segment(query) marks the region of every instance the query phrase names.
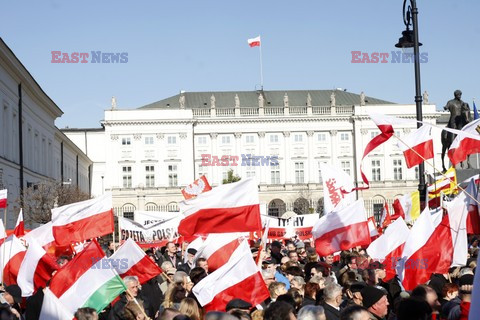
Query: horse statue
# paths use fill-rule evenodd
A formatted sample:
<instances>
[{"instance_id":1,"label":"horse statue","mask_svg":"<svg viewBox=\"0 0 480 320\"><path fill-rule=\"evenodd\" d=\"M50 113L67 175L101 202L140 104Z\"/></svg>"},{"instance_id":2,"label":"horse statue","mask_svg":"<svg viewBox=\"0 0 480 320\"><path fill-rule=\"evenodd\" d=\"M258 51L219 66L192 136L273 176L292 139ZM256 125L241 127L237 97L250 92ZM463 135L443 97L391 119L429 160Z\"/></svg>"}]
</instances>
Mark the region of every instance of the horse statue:
<instances>
[{"instance_id":1,"label":"horse statue","mask_svg":"<svg viewBox=\"0 0 480 320\"><path fill-rule=\"evenodd\" d=\"M446 128L451 128L461 130L465 125L471 121L470 107L469 107L468 103L463 102L461 99L462 92L459 90L455 90L454 95L455 98L447 102L447 103L444 109L450 111L450 118ZM450 132L444 130L441 135L442 149L442 167L445 173L446 170L444 162L444 158L446 153L449 149L456 136L456 135ZM467 157L467 167L470 167L470 165Z\"/></svg>"}]
</instances>

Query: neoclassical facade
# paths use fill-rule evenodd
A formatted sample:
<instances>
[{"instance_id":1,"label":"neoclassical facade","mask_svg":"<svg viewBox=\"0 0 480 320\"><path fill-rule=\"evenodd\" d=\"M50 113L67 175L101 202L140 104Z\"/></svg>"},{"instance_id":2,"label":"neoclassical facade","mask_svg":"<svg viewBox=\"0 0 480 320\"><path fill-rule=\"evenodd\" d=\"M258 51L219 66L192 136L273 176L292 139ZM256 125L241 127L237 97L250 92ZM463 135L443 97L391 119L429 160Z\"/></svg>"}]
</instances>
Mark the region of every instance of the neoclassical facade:
<instances>
[{"instance_id":1,"label":"neoclassical facade","mask_svg":"<svg viewBox=\"0 0 480 320\"><path fill-rule=\"evenodd\" d=\"M57 181L78 186L83 192L90 193L90 170L93 162L62 132L55 125L55 120L63 114L62 110L48 96L2 39L0 38L0 185L0 189L8 189L7 228L12 228L15 224L20 207L19 202L21 189L46 181Z\"/></svg>"},{"instance_id":2,"label":"neoclassical facade","mask_svg":"<svg viewBox=\"0 0 480 320\"><path fill-rule=\"evenodd\" d=\"M328 163L341 168L361 184L359 169L365 145L380 131L369 118L368 113L380 113L415 119L415 104L405 105L338 90L289 90L283 91L215 92L185 92L137 109L117 109L115 105L105 112L102 129L63 129L64 133L94 162L92 173L92 193L97 195L108 190L112 191L117 212L129 215L135 210L177 211L177 202L183 199L179 190L204 173L212 186L220 185L231 169L239 177L255 177L259 185L261 202L266 206L269 214L278 215L290 210L300 213L321 212L323 197L320 163ZM357 194L365 199L368 213L380 210L385 200L392 204L395 197L417 189L418 170L406 168L405 159L393 138L364 158L362 168L371 181L371 188ZM427 104L423 106L424 121L435 123L440 115L433 104ZM417 127L413 124L394 128L400 137L409 133ZM436 145L436 153L441 152L440 145Z\"/></svg>"}]
</instances>

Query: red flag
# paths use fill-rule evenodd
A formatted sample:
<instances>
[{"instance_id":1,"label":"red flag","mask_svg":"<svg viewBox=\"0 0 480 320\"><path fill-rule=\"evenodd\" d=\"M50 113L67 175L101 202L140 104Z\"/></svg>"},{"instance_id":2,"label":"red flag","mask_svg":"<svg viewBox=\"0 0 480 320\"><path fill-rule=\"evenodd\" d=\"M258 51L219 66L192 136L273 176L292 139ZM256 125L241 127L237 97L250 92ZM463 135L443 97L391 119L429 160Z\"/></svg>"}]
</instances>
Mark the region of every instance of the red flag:
<instances>
[{"instance_id":1,"label":"red flag","mask_svg":"<svg viewBox=\"0 0 480 320\"><path fill-rule=\"evenodd\" d=\"M112 233L114 230L114 222L112 206L112 195L109 193L97 198L75 203L52 209L52 230L55 241L57 245L69 245L75 242L79 242Z\"/></svg>"},{"instance_id":2,"label":"red flag","mask_svg":"<svg viewBox=\"0 0 480 320\"><path fill-rule=\"evenodd\" d=\"M7 189L2 189L4 190L0 190L0 208L6 208L7 206L7 193L8 195Z\"/></svg>"},{"instance_id":3,"label":"red flag","mask_svg":"<svg viewBox=\"0 0 480 320\"><path fill-rule=\"evenodd\" d=\"M262 227L260 216L260 209L257 183L252 179L243 179L238 182L222 185L213 189L209 192L201 194L193 199L183 201L179 203L181 210L185 217L180 223L178 229L179 233L184 236L189 236L197 234L238 232L247 232L260 230Z\"/></svg>"},{"instance_id":4,"label":"red flag","mask_svg":"<svg viewBox=\"0 0 480 320\"><path fill-rule=\"evenodd\" d=\"M383 210L381 219L380 224L382 228L385 228L392 222L391 217L389 213L388 204L389 203L385 202Z\"/></svg>"},{"instance_id":5,"label":"red flag","mask_svg":"<svg viewBox=\"0 0 480 320\"><path fill-rule=\"evenodd\" d=\"M17 277L21 264L26 253L26 249L25 248L19 239L12 235L5 240L0 247L0 279L3 279L3 283L7 285L16 284Z\"/></svg>"},{"instance_id":6,"label":"red flag","mask_svg":"<svg viewBox=\"0 0 480 320\"><path fill-rule=\"evenodd\" d=\"M255 305L259 304L269 297L269 293L261 274L253 259L251 251L245 239L232 255L228 262L195 285L192 290L198 301L204 308L207 311L215 310L220 311L225 311L226 304L234 298L238 298Z\"/></svg>"},{"instance_id":7,"label":"red flag","mask_svg":"<svg viewBox=\"0 0 480 320\"><path fill-rule=\"evenodd\" d=\"M257 37L249 39L248 38L248 43L250 47L261 46L261 41L260 36L257 36Z\"/></svg>"},{"instance_id":8,"label":"red flag","mask_svg":"<svg viewBox=\"0 0 480 320\"><path fill-rule=\"evenodd\" d=\"M417 130L403 139L404 143L400 142L398 144L403 153L405 157L407 167L411 168L421 163L425 160L433 158L434 154L433 147L433 141L431 135L431 127L424 125Z\"/></svg>"},{"instance_id":9,"label":"red flag","mask_svg":"<svg viewBox=\"0 0 480 320\"><path fill-rule=\"evenodd\" d=\"M205 175L202 175L201 177L194 181L194 182L183 189L182 188L182 193L185 199L187 200L195 197L204 192L210 191L212 189L208 182L208 181Z\"/></svg>"},{"instance_id":10,"label":"red flag","mask_svg":"<svg viewBox=\"0 0 480 320\"><path fill-rule=\"evenodd\" d=\"M312 229L312 235L315 241L315 247L319 256L326 256L338 251L347 250L351 248L370 244L371 240L363 199L359 199L347 207L337 212L333 211L321 217Z\"/></svg>"},{"instance_id":11,"label":"red flag","mask_svg":"<svg viewBox=\"0 0 480 320\"><path fill-rule=\"evenodd\" d=\"M400 218L388 226L383 235L382 235L370 244L367 250L368 255L374 260L382 261L385 266L386 274L385 282L392 278L396 275L395 266L396 258L401 256L405 242L409 234L409 230L406 224L402 218Z\"/></svg>"},{"instance_id":12,"label":"red flag","mask_svg":"<svg viewBox=\"0 0 480 320\"><path fill-rule=\"evenodd\" d=\"M425 283L429 280L432 273L447 273L452 263L454 248L450 228L449 215L445 215L439 225L435 227L432 217L430 212L426 208L416 221L412 228L406 241L404 249L397 265L397 273L403 285L406 290L412 290L419 284Z\"/></svg>"},{"instance_id":13,"label":"red flag","mask_svg":"<svg viewBox=\"0 0 480 320\"><path fill-rule=\"evenodd\" d=\"M211 233L213 234L209 234L203 243L198 249L196 255L196 259L201 258L207 259L208 268L209 272L213 272L218 269L226 263L230 258L234 251L238 248L241 243L240 239L241 235L240 233L229 233L217 234Z\"/></svg>"},{"instance_id":14,"label":"red flag","mask_svg":"<svg viewBox=\"0 0 480 320\"><path fill-rule=\"evenodd\" d=\"M14 233L16 237L21 237L25 235L24 226L23 214L23 210L21 208L18 216L17 221L15 228L13 232Z\"/></svg>"},{"instance_id":15,"label":"red flag","mask_svg":"<svg viewBox=\"0 0 480 320\"><path fill-rule=\"evenodd\" d=\"M474 138L469 136L474 136L478 137L477 129L480 124L480 118L469 123L461 130L467 134L458 134L452 143L449 149L448 154L453 166L467 159L468 155L478 153L480 153L480 140Z\"/></svg>"}]
</instances>

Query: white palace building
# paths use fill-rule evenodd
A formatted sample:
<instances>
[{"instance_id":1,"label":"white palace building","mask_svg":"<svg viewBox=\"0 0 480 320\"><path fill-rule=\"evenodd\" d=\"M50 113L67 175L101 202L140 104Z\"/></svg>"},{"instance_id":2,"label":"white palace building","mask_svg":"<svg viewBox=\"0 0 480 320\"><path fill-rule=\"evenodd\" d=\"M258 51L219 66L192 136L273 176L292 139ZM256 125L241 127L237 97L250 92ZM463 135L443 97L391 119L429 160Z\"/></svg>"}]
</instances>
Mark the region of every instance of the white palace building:
<instances>
[{"instance_id":1,"label":"white palace building","mask_svg":"<svg viewBox=\"0 0 480 320\"><path fill-rule=\"evenodd\" d=\"M130 217L134 210L178 211L177 203L183 199L180 190L204 173L212 186L220 185L231 168L239 177L254 177L258 180L261 202L268 206L269 215L279 215L291 210L300 213L321 213L323 200L322 182L319 168L321 163L328 163L343 169L361 184L359 168L365 146L379 131L367 114L374 112L415 119L415 104L406 105L398 104L340 90L284 90L278 91L214 92L185 92L136 109L117 109L114 97L111 109L106 111L101 129L65 129L61 130L94 162L91 172L93 196L112 190L116 212ZM369 214L381 210L385 199L391 204L395 197L417 189L418 173L416 169L407 169L403 155L393 138L364 158L363 169L371 181L371 189L359 192L358 197L364 197ZM436 106L424 100L423 111L424 121L435 123L442 114L436 111ZM404 136L417 128L413 125L395 128L399 135ZM435 141L436 163L440 167L441 141ZM210 155L210 165L202 164L202 155ZM217 161L224 156L234 161ZM259 165L252 165L255 156ZM277 157L278 161L271 161L271 157Z\"/></svg>"}]
</instances>

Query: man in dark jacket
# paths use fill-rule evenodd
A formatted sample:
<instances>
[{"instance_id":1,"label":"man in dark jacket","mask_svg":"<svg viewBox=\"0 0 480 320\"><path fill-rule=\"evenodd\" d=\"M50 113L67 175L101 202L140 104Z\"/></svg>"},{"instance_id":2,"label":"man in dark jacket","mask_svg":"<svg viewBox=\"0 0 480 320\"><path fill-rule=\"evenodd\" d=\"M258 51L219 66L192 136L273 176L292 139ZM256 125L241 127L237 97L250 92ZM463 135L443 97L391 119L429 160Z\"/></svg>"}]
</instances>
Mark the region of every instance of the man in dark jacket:
<instances>
[{"instance_id":1,"label":"man in dark jacket","mask_svg":"<svg viewBox=\"0 0 480 320\"><path fill-rule=\"evenodd\" d=\"M161 257L162 261L160 262L162 263L165 261L170 261L173 265L174 267L178 269L178 268L183 262L181 258L181 255L177 252L177 248L174 242L168 242L166 245L166 249L164 254Z\"/></svg>"},{"instance_id":2,"label":"man in dark jacket","mask_svg":"<svg viewBox=\"0 0 480 320\"><path fill-rule=\"evenodd\" d=\"M340 306L343 300L342 293L342 288L339 284L331 283L325 287L323 292L325 301L322 305L324 309L326 320L340 320Z\"/></svg>"}]
</instances>

